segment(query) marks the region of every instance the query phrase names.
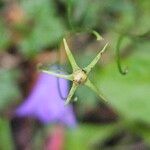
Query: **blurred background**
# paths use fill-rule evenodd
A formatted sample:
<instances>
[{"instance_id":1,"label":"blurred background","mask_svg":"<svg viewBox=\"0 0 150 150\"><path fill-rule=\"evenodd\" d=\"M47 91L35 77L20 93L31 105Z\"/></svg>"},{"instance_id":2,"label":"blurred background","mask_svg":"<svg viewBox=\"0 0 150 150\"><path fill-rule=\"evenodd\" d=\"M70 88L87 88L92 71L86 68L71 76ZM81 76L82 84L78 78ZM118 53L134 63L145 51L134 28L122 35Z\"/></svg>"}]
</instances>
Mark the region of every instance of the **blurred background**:
<instances>
[{"instance_id":1,"label":"blurred background","mask_svg":"<svg viewBox=\"0 0 150 150\"><path fill-rule=\"evenodd\" d=\"M150 51L150 0L41 0L0 0L0 150L89 150L150 150ZM77 101L66 107L63 104L71 85L68 81L60 79L41 73L38 68L43 67L47 68L58 69L65 73L72 73L62 42L64 36L67 40L68 44L75 57L78 64L82 67L90 63L106 42L109 42L109 46L99 62L90 74L90 78L99 89L107 98L108 102L104 103L96 94L89 89L81 86L76 92L74 97ZM105 39L98 43L90 32L93 30L97 31ZM125 75L126 67L128 68L128 73Z\"/></svg>"}]
</instances>

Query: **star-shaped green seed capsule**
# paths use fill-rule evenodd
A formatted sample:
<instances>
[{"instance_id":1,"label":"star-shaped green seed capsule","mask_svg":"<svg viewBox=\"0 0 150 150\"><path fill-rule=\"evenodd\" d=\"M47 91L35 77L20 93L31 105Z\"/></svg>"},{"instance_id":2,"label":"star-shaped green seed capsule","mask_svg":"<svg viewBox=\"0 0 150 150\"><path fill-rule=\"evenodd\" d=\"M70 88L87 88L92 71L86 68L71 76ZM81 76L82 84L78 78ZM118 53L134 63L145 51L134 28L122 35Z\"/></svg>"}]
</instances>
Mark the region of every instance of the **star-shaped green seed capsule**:
<instances>
[{"instance_id":1,"label":"star-shaped green seed capsule","mask_svg":"<svg viewBox=\"0 0 150 150\"><path fill-rule=\"evenodd\" d=\"M67 44L66 39L63 39L64 46L69 60L71 64L73 71L73 73L68 75L67 75L56 73L52 71L43 70L42 72L47 73L51 75L53 75L57 77L62 78L69 80L71 80L73 83L67 98L65 104L65 105L69 103L70 103L72 97L76 90L78 86L83 85L84 85L90 88L97 93L100 97L101 98L104 100L106 100L99 90L95 87L93 83L89 80L88 75L92 69L96 64L101 57L102 54L105 50L108 44L106 44L103 48L97 55L93 60L88 66L84 68L80 68L77 64Z\"/></svg>"}]
</instances>

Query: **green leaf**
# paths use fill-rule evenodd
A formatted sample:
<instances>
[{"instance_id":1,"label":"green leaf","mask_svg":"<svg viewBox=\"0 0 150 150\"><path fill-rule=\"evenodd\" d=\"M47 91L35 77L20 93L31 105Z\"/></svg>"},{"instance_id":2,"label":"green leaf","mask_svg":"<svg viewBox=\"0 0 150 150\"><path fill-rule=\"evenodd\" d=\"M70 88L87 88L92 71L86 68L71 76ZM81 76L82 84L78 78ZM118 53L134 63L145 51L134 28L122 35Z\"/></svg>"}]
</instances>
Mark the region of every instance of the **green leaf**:
<instances>
[{"instance_id":1,"label":"green leaf","mask_svg":"<svg viewBox=\"0 0 150 150\"><path fill-rule=\"evenodd\" d=\"M70 91L67 97L67 100L65 101L65 105L69 104L71 102L72 98L72 97L74 94L78 86L78 84L77 86L74 82L71 87Z\"/></svg>"},{"instance_id":2,"label":"green leaf","mask_svg":"<svg viewBox=\"0 0 150 150\"><path fill-rule=\"evenodd\" d=\"M80 69L77 64L74 58L70 49L69 48L65 38L63 39L65 50L67 55L73 70L74 71L78 70L79 69Z\"/></svg>"},{"instance_id":3,"label":"green leaf","mask_svg":"<svg viewBox=\"0 0 150 150\"><path fill-rule=\"evenodd\" d=\"M103 48L94 58L90 64L86 67L84 69L87 73L88 74L91 70L97 63L100 59L108 44L106 44Z\"/></svg>"},{"instance_id":4,"label":"green leaf","mask_svg":"<svg viewBox=\"0 0 150 150\"><path fill-rule=\"evenodd\" d=\"M106 99L100 91L101 90L98 90L96 86L88 79L87 80L85 83L85 85L95 92L100 98L106 102L108 101Z\"/></svg>"}]
</instances>

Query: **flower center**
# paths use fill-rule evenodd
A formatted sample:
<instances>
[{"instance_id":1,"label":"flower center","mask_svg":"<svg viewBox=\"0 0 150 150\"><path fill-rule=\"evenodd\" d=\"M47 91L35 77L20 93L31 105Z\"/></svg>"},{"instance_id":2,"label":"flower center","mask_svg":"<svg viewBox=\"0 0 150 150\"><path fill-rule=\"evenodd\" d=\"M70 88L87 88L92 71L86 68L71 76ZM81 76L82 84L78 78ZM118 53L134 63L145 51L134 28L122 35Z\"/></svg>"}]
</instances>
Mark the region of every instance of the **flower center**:
<instances>
[{"instance_id":1,"label":"flower center","mask_svg":"<svg viewBox=\"0 0 150 150\"><path fill-rule=\"evenodd\" d=\"M85 83L85 82L87 78L87 77L86 73L82 70L77 70L79 71L74 72L74 76L73 74L74 78L73 82L76 84L81 84Z\"/></svg>"}]
</instances>

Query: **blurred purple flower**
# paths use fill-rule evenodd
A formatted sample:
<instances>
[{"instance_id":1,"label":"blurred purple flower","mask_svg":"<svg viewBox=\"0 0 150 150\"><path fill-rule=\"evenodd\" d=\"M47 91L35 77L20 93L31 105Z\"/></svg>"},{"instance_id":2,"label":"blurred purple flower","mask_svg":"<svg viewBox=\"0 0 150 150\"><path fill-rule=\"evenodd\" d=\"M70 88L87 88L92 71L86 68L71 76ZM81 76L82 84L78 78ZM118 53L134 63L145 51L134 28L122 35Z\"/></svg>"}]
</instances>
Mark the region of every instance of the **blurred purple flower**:
<instances>
[{"instance_id":1,"label":"blurred purple flower","mask_svg":"<svg viewBox=\"0 0 150 150\"><path fill-rule=\"evenodd\" d=\"M17 116L24 117L24 116L28 116L33 117L39 119L42 123L46 124L51 123L59 123L64 124L70 127L74 127L76 124L76 120L74 115L72 106L70 105L64 106L64 102L61 98L58 90L57 79L56 77L47 74L41 73L40 74L36 84L31 92L31 93L25 101L16 111ZM68 81L64 79L59 79L60 86L61 92L62 93L64 97L66 97L68 93Z\"/></svg>"}]
</instances>

